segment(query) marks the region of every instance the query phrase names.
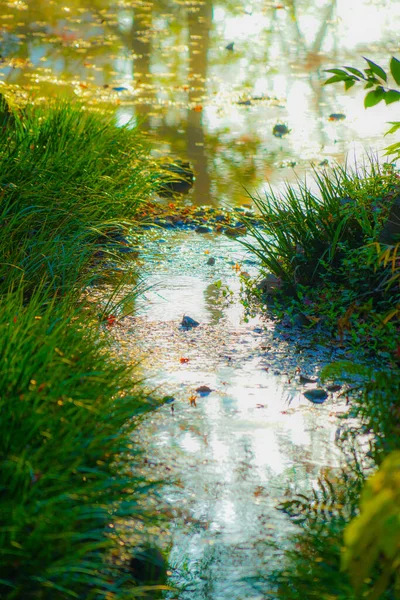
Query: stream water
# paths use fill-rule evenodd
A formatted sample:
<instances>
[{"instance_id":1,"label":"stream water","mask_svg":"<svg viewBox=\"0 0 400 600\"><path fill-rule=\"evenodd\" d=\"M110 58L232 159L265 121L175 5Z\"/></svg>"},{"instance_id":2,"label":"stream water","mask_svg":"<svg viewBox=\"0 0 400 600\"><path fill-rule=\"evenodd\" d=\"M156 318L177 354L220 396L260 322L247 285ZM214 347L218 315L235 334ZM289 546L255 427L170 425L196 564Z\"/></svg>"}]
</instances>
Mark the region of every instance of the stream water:
<instances>
[{"instance_id":1,"label":"stream water","mask_svg":"<svg viewBox=\"0 0 400 600\"><path fill-rule=\"evenodd\" d=\"M167 538L171 571L170 585L176 585L180 594L172 593L166 597L183 600L256 599L275 597L266 577L279 563L282 550L288 543L288 534L293 528L288 518L276 509L276 504L294 489L307 491L315 484L322 468L339 466L340 454L335 444L338 415L346 410L345 402L332 395L322 405L314 405L301 394L307 387L299 383L296 370L315 378L323 366L342 356L344 351L295 328L277 330L268 318L250 318L246 323L240 297L239 265L248 272L255 273L257 266L238 243L225 237L168 231L151 233L143 251L146 284L151 288L142 299L136 316L124 319L115 331L119 352L129 360L140 358L148 382L159 394L175 398L146 419L141 428L141 439L147 450L143 473L156 479L165 477L176 482L163 487L159 506L169 511L172 523ZM185 313L200 322L198 327L186 329L180 324ZM213 391L208 394L197 393L196 389L205 385ZM229 301L221 292L229 288ZM207 264L210 257L215 258L215 265Z\"/></svg>"},{"instance_id":2,"label":"stream water","mask_svg":"<svg viewBox=\"0 0 400 600\"><path fill-rule=\"evenodd\" d=\"M33 96L38 102L59 95L73 96L97 110L116 110L120 124L132 118L141 122L151 139L155 159L178 158L191 161L197 178L190 198L194 203L239 204L248 201L246 191L261 192L267 183L280 187L285 179L304 175L312 163L329 165L371 151L377 151L396 140L382 137L387 122L397 120L397 103L385 107L383 103L366 111L363 107L364 90L357 85L345 94L342 85L323 86L327 76L325 69L347 65L365 67L364 55L387 68L390 55L398 53L398 34L400 23L400 3L389 0L247 0L243 2L232 0L48 0L0 0L0 88L22 103ZM272 135L275 124L286 124L291 133L281 138ZM330 120L332 114L342 114L343 120Z\"/></svg>"}]
</instances>

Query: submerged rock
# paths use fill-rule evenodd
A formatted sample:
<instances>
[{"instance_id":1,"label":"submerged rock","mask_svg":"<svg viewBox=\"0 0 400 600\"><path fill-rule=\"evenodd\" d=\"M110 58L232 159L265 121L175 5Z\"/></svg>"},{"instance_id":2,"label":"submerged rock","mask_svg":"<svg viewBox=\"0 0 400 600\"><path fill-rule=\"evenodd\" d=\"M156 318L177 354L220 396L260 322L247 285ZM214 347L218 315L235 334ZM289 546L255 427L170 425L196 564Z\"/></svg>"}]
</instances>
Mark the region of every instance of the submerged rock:
<instances>
[{"instance_id":1,"label":"submerged rock","mask_svg":"<svg viewBox=\"0 0 400 600\"><path fill-rule=\"evenodd\" d=\"M276 124L273 128L272 132L275 137L281 138L286 135L290 133L291 130L284 124Z\"/></svg>"},{"instance_id":2,"label":"submerged rock","mask_svg":"<svg viewBox=\"0 0 400 600\"><path fill-rule=\"evenodd\" d=\"M257 289L267 294L271 295L277 293L281 289L282 283L280 278L272 274L268 274L256 285Z\"/></svg>"},{"instance_id":3,"label":"submerged rock","mask_svg":"<svg viewBox=\"0 0 400 600\"><path fill-rule=\"evenodd\" d=\"M205 385L203 385L196 388L196 392L203 396L210 394L213 390L207 386Z\"/></svg>"},{"instance_id":4,"label":"submerged rock","mask_svg":"<svg viewBox=\"0 0 400 600\"><path fill-rule=\"evenodd\" d=\"M299 376L300 383L305 384L312 384L317 382L317 379L315 379L309 378L301 374Z\"/></svg>"},{"instance_id":5,"label":"submerged rock","mask_svg":"<svg viewBox=\"0 0 400 600\"><path fill-rule=\"evenodd\" d=\"M195 231L198 233L211 233L212 231L213 230L209 227L204 225L200 225L196 227Z\"/></svg>"},{"instance_id":6,"label":"submerged rock","mask_svg":"<svg viewBox=\"0 0 400 600\"><path fill-rule=\"evenodd\" d=\"M163 402L169 404L174 402L175 401L175 397L170 395L166 395L168 396L164 396L162 399Z\"/></svg>"},{"instance_id":7,"label":"submerged rock","mask_svg":"<svg viewBox=\"0 0 400 600\"><path fill-rule=\"evenodd\" d=\"M305 391L303 394L307 399L314 403L319 404L323 403L328 397L328 393L324 389L320 388L316 388L314 389Z\"/></svg>"},{"instance_id":8,"label":"submerged rock","mask_svg":"<svg viewBox=\"0 0 400 600\"><path fill-rule=\"evenodd\" d=\"M184 328L193 328L199 326L199 322L195 321L194 319L184 314L181 324Z\"/></svg>"},{"instance_id":9,"label":"submerged rock","mask_svg":"<svg viewBox=\"0 0 400 600\"><path fill-rule=\"evenodd\" d=\"M340 121L346 119L346 115L342 113L333 113L329 115L328 120L331 121Z\"/></svg>"},{"instance_id":10,"label":"submerged rock","mask_svg":"<svg viewBox=\"0 0 400 600\"><path fill-rule=\"evenodd\" d=\"M211 265L211 266L215 265L215 258L211 257L210 257L207 262L207 265Z\"/></svg>"},{"instance_id":11,"label":"submerged rock","mask_svg":"<svg viewBox=\"0 0 400 600\"><path fill-rule=\"evenodd\" d=\"M338 384L331 384L326 387L326 389L330 392L334 392L338 391L342 389L342 385Z\"/></svg>"}]
</instances>

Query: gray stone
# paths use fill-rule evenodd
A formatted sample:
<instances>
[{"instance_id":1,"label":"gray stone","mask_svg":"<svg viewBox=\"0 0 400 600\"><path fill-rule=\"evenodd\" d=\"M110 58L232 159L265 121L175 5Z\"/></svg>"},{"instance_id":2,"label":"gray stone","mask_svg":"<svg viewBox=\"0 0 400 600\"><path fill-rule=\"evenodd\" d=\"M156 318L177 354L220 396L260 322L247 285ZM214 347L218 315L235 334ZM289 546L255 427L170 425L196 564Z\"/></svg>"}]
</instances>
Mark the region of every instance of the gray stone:
<instances>
[{"instance_id":1,"label":"gray stone","mask_svg":"<svg viewBox=\"0 0 400 600\"><path fill-rule=\"evenodd\" d=\"M196 391L199 395L204 396L210 394L213 390L207 386L206 385L202 385L197 388Z\"/></svg>"},{"instance_id":2,"label":"gray stone","mask_svg":"<svg viewBox=\"0 0 400 600\"><path fill-rule=\"evenodd\" d=\"M191 328L199 326L199 322L195 321L195 320L188 316L184 315L181 324L184 328Z\"/></svg>"},{"instance_id":3,"label":"gray stone","mask_svg":"<svg viewBox=\"0 0 400 600\"><path fill-rule=\"evenodd\" d=\"M284 124L276 124L274 127L272 132L275 137L281 138L286 135L292 131Z\"/></svg>"},{"instance_id":4,"label":"gray stone","mask_svg":"<svg viewBox=\"0 0 400 600\"><path fill-rule=\"evenodd\" d=\"M216 261L215 262L215 258L211 257L210 257L207 262L207 265L211 265L212 267L214 265Z\"/></svg>"},{"instance_id":5,"label":"gray stone","mask_svg":"<svg viewBox=\"0 0 400 600\"><path fill-rule=\"evenodd\" d=\"M200 225L196 227L195 231L198 233L211 233L212 231L213 230L209 227L204 225Z\"/></svg>"},{"instance_id":6,"label":"gray stone","mask_svg":"<svg viewBox=\"0 0 400 600\"><path fill-rule=\"evenodd\" d=\"M326 389L330 392L335 392L341 390L342 386L339 384L331 384L326 387Z\"/></svg>"},{"instance_id":7,"label":"gray stone","mask_svg":"<svg viewBox=\"0 0 400 600\"><path fill-rule=\"evenodd\" d=\"M319 388L315 388L315 389L305 391L303 394L307 399L314 403L319 404L323 403L326 399L328 397L328 393L323 389Z\"/></svg>"},{"instance_id":8,"label":"gray stone","mask_svg":"<svg viewBox=\"0 0 400 600\"><path fill-rule=\"evenodd\" d=\"M271 295L277 293L281 288L282 283L280 278L272 274L267 274L257 285L257 289L263 292Z\"/></svg>"},{"instance_id":9,"label":"gray stone","mask_svg":"<svg viewBox=\"0 0 400 600\"><path fill-rule=\"evenodd\" d=\"M312 384L317 382L317 379L315 379L309 378L301 374L300 373L299 379L300 383L305 384Z\"/></svg>"}]
</instances>

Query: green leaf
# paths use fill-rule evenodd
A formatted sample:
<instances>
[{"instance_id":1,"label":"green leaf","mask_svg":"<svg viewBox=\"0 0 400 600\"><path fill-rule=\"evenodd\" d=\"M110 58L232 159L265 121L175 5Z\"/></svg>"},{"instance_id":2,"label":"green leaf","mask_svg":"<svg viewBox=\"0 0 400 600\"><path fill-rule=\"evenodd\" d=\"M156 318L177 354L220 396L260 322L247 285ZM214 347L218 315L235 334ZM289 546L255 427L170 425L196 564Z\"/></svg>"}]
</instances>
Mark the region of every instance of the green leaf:
<instances>
[{"instance_id":1,"label":"green leaf","mask_svg":"<svg viewBox=\"0 0 400 600\"><path fill-rule=\"evenodd\" d=\"M374 86L374 83L372 82L368 82L364 87L364 89L368 89Z\"/></svg>"},{"instance_id":2,"label":"green leaf","mask_svg":"<svg viewBox=\"0 0 400 600\"><path fill-rule=\"evenodd\" d=\"M355 81L353 80L348 80L346 81L345 82L345 89L346 91L351 88L351 87L355 85Z\"/></svg>"},{"instance_id":3,"label":"green leaf","mask_svg":"<svg viewBox=\"0 0 400 600\"><path fill-rule=\"evenodd\" d=\"M393 77L396 82L396 84L400 85L400 61L394 57L392 57L390 63L390 70Z\"/></svg>"},{"instance_id":4,"label":"green leaf","mask_svg":"<svg viewBox=\"0 0 400 600\"><path fill-rule=\"evenodd\" d=\"M374 106L380 102L383 98L385 93L383 89L384 88L378 88L370 92L365 96L364 103L365 108L371 107Z\"/></svg>"},{"instance_id":5,"label":"green leaf","mask_svg":"<svg viewBox=\"0 0 400 600\"><path fill-rule=\"evenodd\" d=\"M389 123L393 126L384 134L386 135L395 133L399 128L400 130L400 122L391 122Z\"/></svg>"},{"instance_id":6,"label":"green leaf","mask_svg":"<svg viewBox=\"0 0 400 600\"><path fill-rule=\"evenodd\" d=\"M391 89L385 93L384 99L386 104L390 104L397 101L400 101L400 92Z\"/></svg>"},{"instance_id":7,"label":"green leaf","mask_svg":"<svg viewBox=\"0 0 400 600\"><path fill-rule=\"evenodd\" d=\"M365 75L359 70L355 68L347 66L346 65L345 69L352 74L359 78L364 79L365 79Z\"/></svg>"},{"instance_id":8,"label":"green leaf","mask_svg":"<svg viewBox=\"0 0 400 600\"><path fill-rule=\"evenodd\" d=\"M344 76L338 75L334 75L334 76L330 78L324 82L324 85L327 85L333 83L345 81L347 80ZM349 77L348 79L350 79Z\"/></svg>"},{"instance_id":9,"label":"green leaf","mask_svg":"<svg viewBox=\"0 0 400 600\"><path fill-rule=\"evenodd\" d=\"M342 69L338 69L334 68L335 69L328 69L324 72L331 73L338 75L342 75L346 78L349 77L348 73Z\"/></svg>"},{"instance_id":10,"label":"green leaf","mask_svg":"<svg viewBox=\"0 0 400 600\"><path fill-rule=\"evenodd\" d=\"M387 75L383 68L378 65L365 57L363 57L367 62L372 72L380 78L386 82L387 80Z\"/></svg>"},{"instance_id":11,"label":"green leaf","mask_svg":"<svg viewBox=\"0 0 400 600\"><path fill-rule=\"evenodd\" d=\"M381 80L375 76L371 69L366 69L365 72L367 75L367 77L368 81L372 83L377 85L381 85Z\"/></svg>"},{"instance_id":12,"label":"green leaf","mask_svg":"<svg viewBox=\"0 0 400 600\"><path fill-rule=\"evenodd\" d=\"M392 156L399 157L400 155L400 143L395 143L385 148L386 152L385 153L386 156Z\"/></svg>"}]
</instances>

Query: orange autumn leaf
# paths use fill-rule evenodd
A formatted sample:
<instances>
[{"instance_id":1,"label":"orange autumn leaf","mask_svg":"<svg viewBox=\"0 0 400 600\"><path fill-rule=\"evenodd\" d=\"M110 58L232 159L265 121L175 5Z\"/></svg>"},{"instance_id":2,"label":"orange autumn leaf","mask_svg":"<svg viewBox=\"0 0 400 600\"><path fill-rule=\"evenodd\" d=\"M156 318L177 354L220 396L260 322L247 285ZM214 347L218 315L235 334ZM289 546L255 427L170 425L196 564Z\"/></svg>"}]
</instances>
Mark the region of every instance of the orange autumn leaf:
<instances>
[{"instance_id":1,"label":"orange autumn leaf","mask_svg":"<svg viewBox=\"0 0 400 600\"><path fill-rule=\"evenodd\" d=\"M203 110L203 106L201 105L197 105L193 107L193 110L196 112L201 112Z\"/></svg>"},{"instance_id":2,"label":"orange autumn leaf","mask_svg":"<svg viewBox=\"0 0 400 600\"><path fill-rule=\"evenodd\" d=\"M180 363L185 364L183 363L188 363L190 359L188 358L181 357L180 359Z\"/></svg>"}]
</instances>

